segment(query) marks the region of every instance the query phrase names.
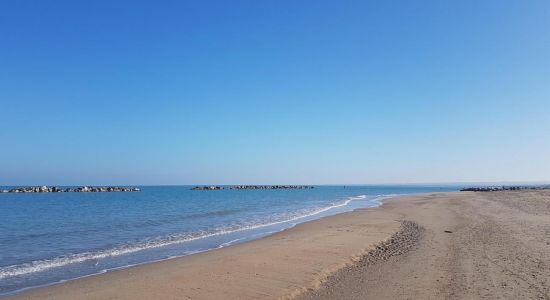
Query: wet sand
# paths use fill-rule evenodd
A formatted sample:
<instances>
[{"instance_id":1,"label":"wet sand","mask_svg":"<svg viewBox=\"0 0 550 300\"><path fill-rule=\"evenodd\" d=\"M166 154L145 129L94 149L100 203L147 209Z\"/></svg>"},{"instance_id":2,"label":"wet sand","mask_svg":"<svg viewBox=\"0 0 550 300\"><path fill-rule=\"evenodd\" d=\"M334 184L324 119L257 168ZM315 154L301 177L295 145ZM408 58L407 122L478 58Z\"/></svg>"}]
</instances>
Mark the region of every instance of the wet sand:
<instances>
[{"instance_id":1,"label":"wet sand","mask_svg":"<svg viewBox=\"0 0 550 300\"><path fill-rule=\"evenodd\" d=\"M360 210L306 223L259 240L207 252L107 273L33 290L13 296L13 299L317 299L544 299L550 299L550 191L482 192L439 193L390 199L381 208Z\"/></svg>"}]
</instances>

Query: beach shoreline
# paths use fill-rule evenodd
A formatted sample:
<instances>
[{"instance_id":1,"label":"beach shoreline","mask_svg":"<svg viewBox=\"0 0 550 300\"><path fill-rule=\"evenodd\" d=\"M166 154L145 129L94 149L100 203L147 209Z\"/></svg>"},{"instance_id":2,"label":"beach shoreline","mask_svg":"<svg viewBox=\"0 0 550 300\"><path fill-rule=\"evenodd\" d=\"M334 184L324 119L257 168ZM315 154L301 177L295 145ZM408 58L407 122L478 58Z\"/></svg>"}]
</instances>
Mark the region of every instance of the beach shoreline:
<instances>
[{"instance_id":1,"label":"beach shoreline","mask_svg":"<svg viewBox=\"0 0 550 300\"><path fill-rule=\"evenodd\" d=\"M5 299L149 299L153 297L172 299L245 299L251 298L272 299L331 299L335 297L386 299L397 297L390 288L400 276L408 276L401 271L410 265L420 264L419 269L431 265L432 269L425 270L427 282L414 282L400 286L402 293L417 296L412 298L447 297L453 298L461 293L456 287L467 287L470 273L461 266L462 262L454 261L455 267L435 264L430 255L445 257L454 255L458 257L453 240L472 218L486 218L496 209L517 215L538 226L545 226L541 218L531 216L550 199L550 192L499 192L483 194L470 192L452 192L393 197L385 200L381 207L356 210L310 221L260 239L191 255L122 269L21 292ZM520 286L512 290L511 295L534 295L547 297L549 282L541 279L545 271L536 269L532 275L539 280L537 289ZM547 245L534 243L531 255L543 264L550 263L547 255L540 252L540 248ZM422 235L409 231L415 238L410 239L399 237L405 223L422 231ZM482 289L469 288L462 292L474 299ZM484 289L504 289L490 285L491 281L477 279ZM518 195L535 200L516 203L513 198ZM387 273L394 274L382 283L378 279L388 277ZM530 211L530 215L520 215L515 204L521 212ZM401 241L396 248L391 241L396 239ZM507 201L505 206L499 202L501 197ZM373 264L379 274L372 275ZM378 259L371 259L378 250ZM468 255L480 253L475 249ZM510 215L510 219L518 217Z\"/></svg>"},{"instance_id":2,"label":"beach shoreline","mask_svg":"<svg viewBox=\"0 0 550 300\"><path fill-rule=\"evenodd\" d=\"M340 226L343 221L348 215L352 215L352 220L357 218L366 211L375 211L384 205L385 201L392 199L407 196L405 195L397 195L390 197L383 197L381 205L373 208L362 208L352 211L339 213L300 223L294 226L258 239L253 240L220 248L183 256L163 259L131 266L123 267L64 281L41 286L33 287L0 296L1 299L32 299L32 297L42 298L46 295L52 295L52 299L64 298L62 294L57 294L57 290L66 290L65 286L70 286L84 284L88 284L88 281L102 281L101 277L108 276L127 276L119 273L126 273L141 272L146 269L164 268L164 264L178 263L182 260L202 260L204 255L207 262L219 256L219 252L223 253L228 250L232 252L237 251L242 247L247 247L252 243L282 239L286 239L288 235L293 236L295 232L305 232L316 230L321 226L326 229L332 226ZM374 237L370 244L370 247L363 247L362 242L358 245L342 254L336 262L327 263L331 266L325 270L316 270L326 275L352 262L354 258L359 256L376 244L390 237L399 227L399 222L389 221L393 225L385 229L388 232L378 233L373 233ZM287 291L283 294L296 294L295 289L299 290L302 288L292 288L290 293ZM375 223L385 218L379 218L373 217ZM65 299L72 299L75 295L73 294ZM348 237L341 237L342 241L350 238ZM320 233L319 235L323 236L326 232ZM132 298L140 297L134 294ZM336 229L332 234L341 230ZM81 299L87 299L86 295Z\"/></svg>"}]
</instances>

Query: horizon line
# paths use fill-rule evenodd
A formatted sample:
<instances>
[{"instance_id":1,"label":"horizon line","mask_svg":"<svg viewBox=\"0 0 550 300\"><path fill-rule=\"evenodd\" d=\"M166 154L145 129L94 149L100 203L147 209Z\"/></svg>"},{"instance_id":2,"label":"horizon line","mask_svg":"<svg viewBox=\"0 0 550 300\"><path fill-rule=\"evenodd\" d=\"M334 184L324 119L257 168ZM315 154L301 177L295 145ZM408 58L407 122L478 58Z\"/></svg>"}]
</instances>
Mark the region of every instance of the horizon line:
<instances>
[{"instance_id":1,"label":"horizon line","mask_svg":"<svg viewBox=\"0 0 550 300\"><path fill-rule=\"evenodd\" d=\"M539 185L550 184L550 181L543 181L469 181L447 182L409 182L387 183L333 183L311 184L286 183L264 184L216 184L212 183L206 184L187 184L189 183L181 184L67 184L28 184L24 185L18 184L13 185L7 184L1 184L0 186L5 187L40 186L68 186L66 187L75 186L136 186L151 187L174 186L235 186L240 185L263 186L286 185L318 186L411 186L409 185L423 186L436 185L434 186L457 185L517 185L521 184L526 185Z\"/></svg>"}]
</instances>

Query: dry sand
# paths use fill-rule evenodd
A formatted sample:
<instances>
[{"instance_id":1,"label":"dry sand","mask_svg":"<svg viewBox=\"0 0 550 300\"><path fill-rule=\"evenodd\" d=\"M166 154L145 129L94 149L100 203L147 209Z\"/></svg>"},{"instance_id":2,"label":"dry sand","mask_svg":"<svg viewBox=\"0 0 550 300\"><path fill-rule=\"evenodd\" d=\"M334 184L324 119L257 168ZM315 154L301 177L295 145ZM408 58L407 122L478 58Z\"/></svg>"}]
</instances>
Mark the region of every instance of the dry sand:
<instances>
[{"instance_id":1,"label":"dry sand","mask_svg":"<svg viewBox=\"0 0 550 300\"><path fill-rule=\"evenodd\" d=\"M550 191L517 191L519 192L452 193L405 199L390 202L385 209L401 214L403 218L421 226L415 248L405 254L384 256L368 254L356 264L339 270L331 275L320 288L301 295L298 299L550 299ZM398 241L388 246L386 252L390 252L403 248Z\"/></svg>"},{"instance_id":2,"label":"dry sand","mask_svg":"<svg viewBox=\"0 0 550 300\"><path fill-rule=\"evenodd\" d=\"M361 210L306 223L263 239L208 252L107 273L34 290L14 296L14 299L287 299L501 299L550 299L550 191L517 191L519 192L461 193L440 193L387 200L382 208Z\"/></svg>"}]
</instances>

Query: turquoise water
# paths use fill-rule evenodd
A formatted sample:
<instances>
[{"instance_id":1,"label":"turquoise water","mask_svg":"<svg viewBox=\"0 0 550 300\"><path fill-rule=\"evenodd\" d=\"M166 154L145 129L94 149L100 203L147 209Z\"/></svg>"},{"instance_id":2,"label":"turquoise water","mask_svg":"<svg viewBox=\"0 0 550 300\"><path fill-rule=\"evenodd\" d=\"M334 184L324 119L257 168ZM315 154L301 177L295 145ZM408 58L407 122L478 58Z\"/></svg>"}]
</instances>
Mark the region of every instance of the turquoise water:
<instances>
[{"instance_id":1,"label":"turquoise water","mask_svg":"<svg viewBox=\"0 0 550 300\"><path fill-rule=\"evenodd\" d=\"M33 287L59 282L123 267L205 251L262 237L306 221L363 207L376 207L388 196L439 191L455 191L456 187L386 186L320 186L306 190L238 190L194 191L188 186L164 186L160 187L144 186L141 192L123 193L62 193L0 194L0 290L0 294L7 294Z\"/></svg>"}]
</instances>

